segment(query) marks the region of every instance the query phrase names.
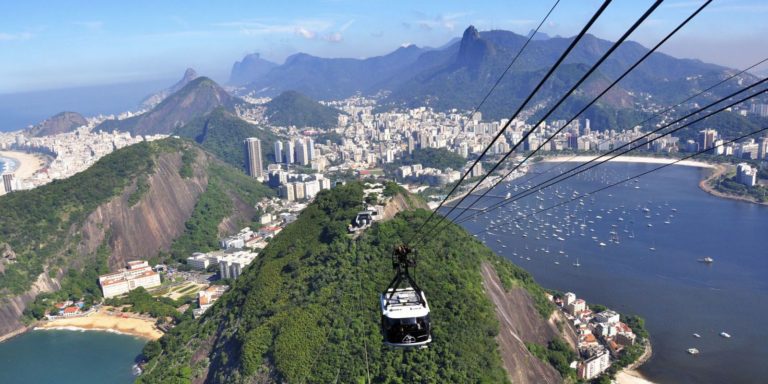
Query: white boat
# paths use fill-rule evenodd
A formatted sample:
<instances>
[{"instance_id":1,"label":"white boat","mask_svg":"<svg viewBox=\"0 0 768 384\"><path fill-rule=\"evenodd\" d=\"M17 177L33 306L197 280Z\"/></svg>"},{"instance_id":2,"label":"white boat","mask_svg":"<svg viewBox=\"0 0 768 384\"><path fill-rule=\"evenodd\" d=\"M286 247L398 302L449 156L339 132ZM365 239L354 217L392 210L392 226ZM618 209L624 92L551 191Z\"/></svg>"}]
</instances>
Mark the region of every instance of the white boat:
<instances>
[{"instance_id":1,"label":"white boat","mask_svg":"<svg viewBox=\"0 0 768 384\"><path fill-rule=\"evenodd\" d=\"M578 267L580 267L581 263L580 265L579 261L577 257L577 261L573 264L573 266Z\"/></svg>"},{"instance_id":2,"label":"white boat","mask_svg":"<svg viewBox=\"0 0 768 384\"><path fill-rule=\"evenodd\" d=\"M605 244L607 243L601 242L598 244L602 247L604 247L607 245Z\"/></svg>"},{"instance_id":3,"label":"white boat","mask_svg":"<svg viewBox=\"0 0 768 384\"><path fill-rule=\"evenodd\" d=\"M720 335L721 336L725 338L731 338L731 335L725 332L721 332Z\"/></svg>"},{"instance_id":4,"label":"white boat","mask_svg":"<svg viewBox=\"0 0 768 384\"><path fill-rule=\"evenodd\" d=\"M709 264L713 263L714 259L710 257L706 257L702 259L697 260L700 261L698 262Z\"/></svg>"},{"instance_id":5,"label":"white boat","mask_svg":"<svg viewBox=\"0 0 768 384\"><path fill-rule=\"evenodd\" d=\"M693 336L697 338L701 338L701 337L698 333L694 333Z\"/></svg>"},{"instance_id":6,"label":"white boat","mask_svg":"<svg viewBox=\"0 0 768 384\"><path fill-rule=\"evenodd\" d=\"M696 348L691 348L687 349L687 352L692 355L696 355L700 353L698 349Z\"/></svg>"}]
</instances>

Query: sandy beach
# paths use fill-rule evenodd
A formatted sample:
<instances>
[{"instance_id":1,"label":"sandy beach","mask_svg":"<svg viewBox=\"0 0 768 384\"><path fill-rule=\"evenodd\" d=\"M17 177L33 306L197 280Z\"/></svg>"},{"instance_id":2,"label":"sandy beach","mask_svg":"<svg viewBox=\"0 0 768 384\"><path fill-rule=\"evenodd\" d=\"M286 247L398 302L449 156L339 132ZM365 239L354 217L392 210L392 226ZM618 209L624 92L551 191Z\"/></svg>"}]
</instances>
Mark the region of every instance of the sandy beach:
<instances>
[{"instance_id":1,"label":"sandy beach","mask_svg":"<svg viewBox=\"0 0 768 384\"><path fill-rule=\"evenodd\" d=\"M643 156L621 156L614 159L611 159L610 162L628 162L654 164L669 164L677 161L677 159L671 158L641 157ZM552 157L545 157L541 162L579 162L581 163L590 161L600 156L577 156L573 157L567 156L556 156ZM714 168L713 164L691 160L685 160L675 164L678 165L705 168ZM606 159L604 158L596 161L600 162Z\"/></svg>"},{"instance_id":2,"label":"sandy beach","mask_svg":"<svg viewBox=\"0 0 768 384\"><path fill-rule=\"evenodd\" d=\"M620 384L654 384L654 383L644 378L640 373L635 370L621 370L616 376L616 381Z\"/></svg>"},{"instance_id":3,"label":"sandy beach","mask_svg":"<svg viewBox=\"0 0 768 384\"><path fill-rule=\"evenodd\" d=\"M155 325L154 320L129 317L124 317L109 314L103 309L87 316L53 320L42 323L36 326L35 329L53 329L76 330L91 330L108 331L132 335L152 340L159 339L164 334Z\"/></svg>"},{"instance_id":4,"label":"sandy beach","mask_svg":"<svg viewBox=\"0 0 768 384\"><path fill-rule=\"evenodd\" d=\"M24 179L31 178L36 172L45 166L45 160L42 159L40 155L24 153L25 152L5 151L0 151L0 157L14 159L17 163L17 167L14 172L17 179Z\"/></svg>"}]
</instances>

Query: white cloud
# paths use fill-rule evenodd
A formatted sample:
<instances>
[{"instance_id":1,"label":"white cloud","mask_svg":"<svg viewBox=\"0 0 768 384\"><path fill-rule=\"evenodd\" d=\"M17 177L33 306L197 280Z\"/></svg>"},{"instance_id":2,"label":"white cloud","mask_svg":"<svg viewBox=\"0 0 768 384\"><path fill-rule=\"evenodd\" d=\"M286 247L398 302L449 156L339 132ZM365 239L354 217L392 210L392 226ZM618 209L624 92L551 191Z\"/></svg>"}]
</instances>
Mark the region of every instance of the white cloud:
<instances>
[{"instance_id":1,"label":"white cloud","mask_svg":"<svg viewBox=\"0 0 768 384\"><path fill-rule=\"evenodd\" d=\"M295 33L300 36L306 39L314 39L316 36L316 32L312 31L309 30L303 27L296 27L295 29Z\"/></svg>"},{"instance_id":2,"label":"white cloud","mask_svg":"<svg viewBox=\"0 0 768 384\"><path fill-rule=\"evenodd\" d=\"M33 34L28 32L16 33L6 33L0 32L0 41L17 41L28 40L35 36Z\"/></svg>"},{"instance_id":3,"label":"white cloud","mask_svg":"<svg viewBox=\"0 0 768 384\"><path fill-rule=\"evenodd\" d=\"M432 19L423 19L416 22L421 29L430 31L438 28L442 28L451 31L455 30L456 26L458 20L470 14L471 13L465 12L449 14L442 14L437 16Z\"/></svg>"},{"instance_id":4,"label":"white cloud","mask_svg":"<svg viewBox=\"0 0 768 384\"><path fill-rule=\"evenodd\" d=\"M307 39L314 39L319 32L327 29L333 24L324 20L297 20L292 22L282 23L277 23L258 20L243 20L237 21L222 22L213 24L216 27L235 29L242 34L247 35L294 34Z\"/></svg>"}]
</instances>

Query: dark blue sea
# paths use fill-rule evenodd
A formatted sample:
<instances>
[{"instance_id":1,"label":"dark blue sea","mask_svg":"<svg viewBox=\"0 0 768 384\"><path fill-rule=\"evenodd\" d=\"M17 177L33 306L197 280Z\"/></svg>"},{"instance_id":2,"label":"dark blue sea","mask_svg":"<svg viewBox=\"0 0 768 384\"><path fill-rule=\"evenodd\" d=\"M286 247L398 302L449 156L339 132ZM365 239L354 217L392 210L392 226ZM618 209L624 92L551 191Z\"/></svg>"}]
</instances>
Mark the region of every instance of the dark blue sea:
<instances>
[{"instance_id":1,"label":"dark blue sea","mask_svg":"<svg viewBox=\"0 0 768 384\"><path fill-rule=\"evenodd\" d=\"M0 383L27 384L57 383L66 384L111 384L132 383L135 379L132 373L132 365L147 341L131 336L94 331L83 332L60 330L43 330L29 332L0 343Z\"/></svg>"},{"instance_id":2,"label":"dark blue sea","mask_svg":"<svg viewBox=\"0 0 768 384\"><path fill-rule=\"evenodd\" d=\"M611 163L597 168L538 194L520 200L516 206L487 213L487 217L463 225L496 251L527 270L545 287L575 293L589 302L603 304L627 314L637 314L645 318L653 346L653 357L639 371L650 379L662 383L763 383L768 377L768 285L768 257L765 246L768 235L768 207L711 196L698 187L698 182L708 171L700 168L673 166L583 199L584 205L574 202L526 218L534 209L546 208L611 183L659 166L639 163ZM544 181L553 174L535 176L554 164L535 165L530 175L499 187L490 194L500 196L515 195L514 185L534 176L532 183ZM687 355L686 350L693 347L700 349L698 356ZM499 198L488 198L477 205L483 206L496 202ZM715 261L710 265L698 261L711 256ZM727 332L732 338L720 337L720 332Z\"/></svg>"}]
</instances>

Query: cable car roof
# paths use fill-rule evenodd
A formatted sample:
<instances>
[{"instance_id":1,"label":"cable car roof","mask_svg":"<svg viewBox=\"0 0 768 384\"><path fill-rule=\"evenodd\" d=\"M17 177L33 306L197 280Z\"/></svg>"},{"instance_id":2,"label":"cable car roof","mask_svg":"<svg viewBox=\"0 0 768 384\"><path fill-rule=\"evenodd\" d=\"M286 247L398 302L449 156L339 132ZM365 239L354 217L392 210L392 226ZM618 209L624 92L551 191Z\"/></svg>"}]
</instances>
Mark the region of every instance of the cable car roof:
<instances>
[{"instance_id":1,"label":"cable car roof","mask_svg":"<svg viewBox=\"0 0 768 384\"><path fill-rule=\"evenodd\" d=\"M414 288L402 288L395 291L388 303L386 298L393 291L390 289L385 293L386 297L383 294L381 299L382 315L394 319L422 317L429 315L429 307L426 303L426 299L424 299L424 304L421 303Z\"/></svg>"}]
</instances>

